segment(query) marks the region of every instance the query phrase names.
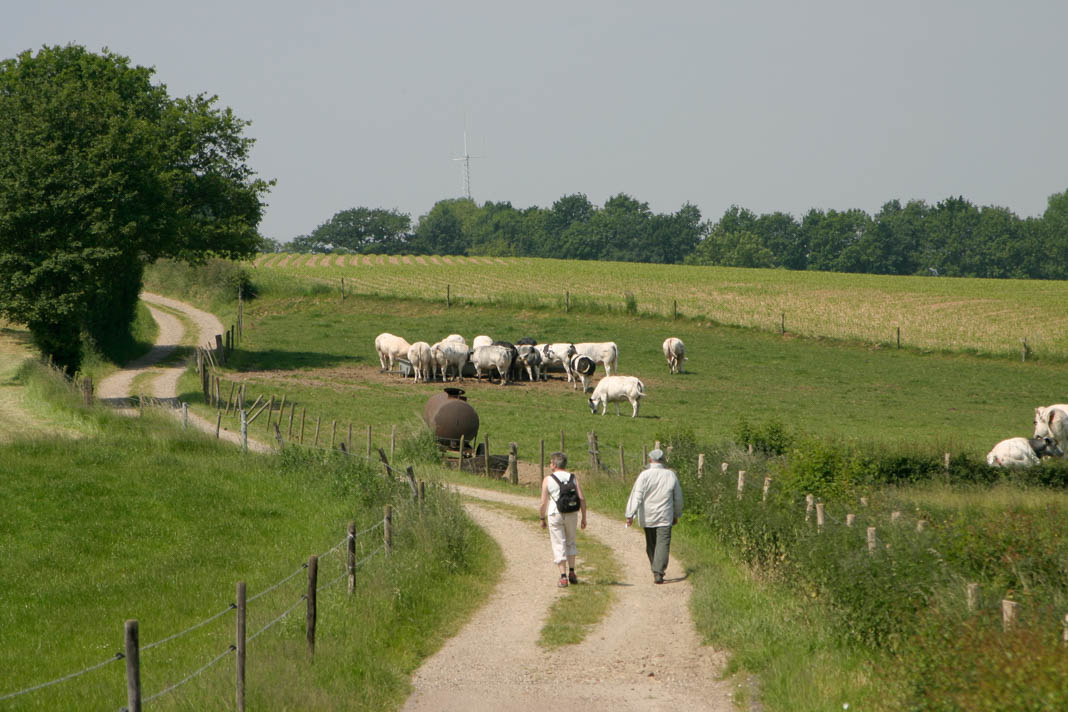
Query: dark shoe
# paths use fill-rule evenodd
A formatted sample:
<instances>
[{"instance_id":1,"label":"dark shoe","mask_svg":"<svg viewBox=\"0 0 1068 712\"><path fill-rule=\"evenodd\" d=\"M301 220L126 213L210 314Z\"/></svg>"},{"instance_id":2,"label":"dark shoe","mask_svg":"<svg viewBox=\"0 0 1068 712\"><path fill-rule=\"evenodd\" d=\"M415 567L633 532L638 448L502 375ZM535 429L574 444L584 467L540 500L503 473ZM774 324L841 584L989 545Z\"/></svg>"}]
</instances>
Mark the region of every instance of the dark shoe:
<instances>
[{"instance_id":1,"label":"dark shoe","mask_svg":"<svg viewBox=\"0 0 1068 712\"><path fill-rule=\"evenodd\" d=\"M578 584L579 581L576 574L573 571L568 573L568 580L570 584Z\"/></svg>"},{"instance_id":2,"label":"dark shoe","mask_svg":"<svg viewBox=\"0 0 1068 712\"><path fill-rule=\"evenodd\" d=\"M659 573L654 573L654 583L657 584L663 584L664 582L664 578L663 574Z\"/></svg>"},{"instance_id":3,"label":"dark shoe","mask_svg":"<svg viewBox=\"0 0 1068 712\"><path fill-rule=\"evenodd\" d=\"M563 587L568 587L568 581L567 577L562 575L559 580L558 583L558 587L564 588Z\"/></svg>"}]
</instances>

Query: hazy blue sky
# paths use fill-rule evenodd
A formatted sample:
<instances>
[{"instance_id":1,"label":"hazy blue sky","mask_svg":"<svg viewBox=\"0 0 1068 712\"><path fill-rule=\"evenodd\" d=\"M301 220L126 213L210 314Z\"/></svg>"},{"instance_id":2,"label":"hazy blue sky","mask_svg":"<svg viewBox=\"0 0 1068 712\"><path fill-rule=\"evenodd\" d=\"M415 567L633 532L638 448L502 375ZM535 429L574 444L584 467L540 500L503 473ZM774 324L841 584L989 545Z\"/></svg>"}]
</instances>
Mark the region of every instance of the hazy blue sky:
<instances>
[{"instance_id":1,"label":"hazy blue sky","mask_svg":"<svg viewBox=\"0 0 1068 712\"><path fill-rule=\"evenodd\" d=\"M173 96L209 92L253 123L248 133L258 140L251 163L262 177L277 179L261 231L281 241L310 231L340 210L358 206L396 208L417 219L441 199L460 196L465 113L471 154L471 191L476 201L510 201L515 207L548 206L567 193L585 193L595 205L622 191L666 213L689 201L714 221L733 203L760 213L783 209L799 217L811 207L876 211L889 198L939 200L952 195L1010 208L1022 217L1041 214L1050 194L1068 189L1068 1L810 0L806 2L376 2L176 1L41 0L7 4L0 21L0 56L70 42L114 51L155 70Z\"/></svg>"}]
</instances>

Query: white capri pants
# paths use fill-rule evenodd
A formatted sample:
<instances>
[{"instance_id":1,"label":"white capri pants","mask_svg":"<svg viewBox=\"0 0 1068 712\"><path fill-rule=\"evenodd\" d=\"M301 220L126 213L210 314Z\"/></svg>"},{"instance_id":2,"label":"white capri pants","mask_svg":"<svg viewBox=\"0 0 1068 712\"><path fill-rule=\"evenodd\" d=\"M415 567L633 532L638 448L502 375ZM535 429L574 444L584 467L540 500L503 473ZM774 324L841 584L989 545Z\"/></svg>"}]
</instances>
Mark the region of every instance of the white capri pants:
<instances>
[{"instance_id":1,"label":"white capri pants","mask_svg":"<svg viewBox=\"0 0 1068 712\"><path fill-rule=\"evenodd\" d=\"M548 516L547 521L554 563L558 564L566 561L568 556L577 556L576 534L579 512L571 512L563 514L554 511Z\"/></svg>"}]
</instances>

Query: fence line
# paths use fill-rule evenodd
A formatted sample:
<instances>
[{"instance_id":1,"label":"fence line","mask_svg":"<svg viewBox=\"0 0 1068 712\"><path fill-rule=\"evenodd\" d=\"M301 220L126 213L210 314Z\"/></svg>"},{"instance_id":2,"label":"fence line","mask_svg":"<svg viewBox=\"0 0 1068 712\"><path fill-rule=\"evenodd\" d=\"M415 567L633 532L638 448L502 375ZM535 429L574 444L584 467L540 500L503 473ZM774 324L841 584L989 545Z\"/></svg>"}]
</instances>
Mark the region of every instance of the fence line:
<instances>
[{"instance_id":1,"label":"fence line","mask_svg":"<svg viewBox=\"0 0 1068 712\"><path fill-rule=\"evenodd\" d=\"M236 646L231 643L225 651L200 668L195 671L180 681L150 696L143 699L142 703L147 703L171 692L198 676L211 667L216 664L229 654L236 651Z\"/></svg>"},{"instance_id":2,"label":"fence line","mask_svg":"<svg viewBox=\"0 0 1068 712\"><path fill-rule=\"evenodd\" d=\"M56 679L11 693L0 695L0 701L7 700L76 678L86 673L94 671L122 659L126 656L121 652L117 652L112 658L86 668L80 671L72 673Z\"/></svg>"},{"instance_id":3,"label":"fence line","mask_svg":"<svg viewBox=\"0 0 1068 712\"><path fill-rule=\"evenodd\" d=\"M208 618L166 638L140 647L142 652L152 649L184 635L209 623L237 608L236 603L231 603L226 609Z\"/></svg>"}]
</instances>

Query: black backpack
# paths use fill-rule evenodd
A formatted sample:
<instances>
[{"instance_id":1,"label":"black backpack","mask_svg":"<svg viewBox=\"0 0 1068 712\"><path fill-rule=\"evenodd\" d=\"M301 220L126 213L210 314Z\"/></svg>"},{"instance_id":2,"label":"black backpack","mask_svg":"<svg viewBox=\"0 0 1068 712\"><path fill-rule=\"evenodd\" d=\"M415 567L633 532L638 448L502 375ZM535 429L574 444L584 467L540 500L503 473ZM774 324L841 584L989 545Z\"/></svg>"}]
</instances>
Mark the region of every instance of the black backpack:
<instances>
[{"instance_id":1,"label":"black backpack","mask_svg":"<svg viewBox=\"0 0 1068 712\"><path fill-rule=\"evenodd\" d=\"M568 513L578 511L581 507L574 475L572 474L566 483L561 482L554 474L550 473L550 475L557 483L559 487L559 495L555 500L559 513Z\"/></svg>"}]
</instances>

